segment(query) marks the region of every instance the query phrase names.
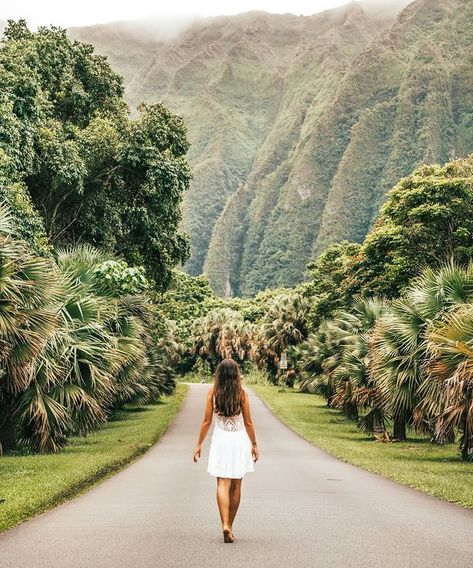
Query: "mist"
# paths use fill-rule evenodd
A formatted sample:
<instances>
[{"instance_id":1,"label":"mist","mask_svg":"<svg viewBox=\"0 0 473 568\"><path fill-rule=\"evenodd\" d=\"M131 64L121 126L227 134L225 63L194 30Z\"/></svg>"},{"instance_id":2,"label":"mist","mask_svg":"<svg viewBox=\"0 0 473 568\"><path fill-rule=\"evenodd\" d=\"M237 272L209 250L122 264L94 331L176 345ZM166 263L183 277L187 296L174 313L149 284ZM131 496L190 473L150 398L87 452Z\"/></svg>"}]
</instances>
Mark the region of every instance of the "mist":
<instances>
[{"instance_id":1,"label":"mist","mask_svg":"<svg viewBox=\"0 0 473 568\"><path fill-rule=\"evenodd\" d=\"M91 29L95 28L102 29L110 27L116 32L124 34L129 38L147 42L169 42L175 39L193 24L203 17L196 15L182 15L172 16L164 15L141 19L121 21L93 25L85 27ZM83 28L81 25L81 28L72 27L68 29L74 34L74 31Z\"/></svg>"},{"instance_id":2,"label":"mist","mask_svg":"<svg viewBox=\"0 0 473 568\"><path fill-rule=\"evenodd\" d=\"M204 16L197 14L175 15L164 14L160 16L155 15L147 18L113 21L87 26L73 27L69 28L73 35L83 28L103 30L108 28L119 34L123 34L130 38L141 42L160 43L165 43L173 41L194 24L200 21L212 19L219 16ZM380 16L393 17L413 0L352 0L360 4L366 12Z\"/></svg>"}]
</instances>

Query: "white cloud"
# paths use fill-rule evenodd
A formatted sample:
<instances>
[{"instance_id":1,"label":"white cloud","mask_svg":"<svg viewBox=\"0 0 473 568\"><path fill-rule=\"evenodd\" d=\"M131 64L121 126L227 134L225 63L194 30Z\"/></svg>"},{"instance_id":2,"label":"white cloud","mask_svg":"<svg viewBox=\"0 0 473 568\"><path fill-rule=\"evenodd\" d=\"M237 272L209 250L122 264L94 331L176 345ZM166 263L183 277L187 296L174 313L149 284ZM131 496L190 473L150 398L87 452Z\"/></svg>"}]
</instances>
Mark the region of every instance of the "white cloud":
<instances>
[{"instance_id":1,"label":"white cloud","mask_svg":"<svg viewBox=\"0 0 473 568\"><path fill-rule=\"evenodd\" d=\"M149 18L160 16L198 15L207 16L230 14L234 14L252 10L263 10L275 13L283 13L288 12L307 15L347 3L348 0L203 0L196 1L186 0L135 0L131 1L109 0L2 0L0 7L0 20L25 18L30 26L34 28L40 25L47 25L51 24L65 27L87 25L122 20Z\"/></svg>"}]
</instances>

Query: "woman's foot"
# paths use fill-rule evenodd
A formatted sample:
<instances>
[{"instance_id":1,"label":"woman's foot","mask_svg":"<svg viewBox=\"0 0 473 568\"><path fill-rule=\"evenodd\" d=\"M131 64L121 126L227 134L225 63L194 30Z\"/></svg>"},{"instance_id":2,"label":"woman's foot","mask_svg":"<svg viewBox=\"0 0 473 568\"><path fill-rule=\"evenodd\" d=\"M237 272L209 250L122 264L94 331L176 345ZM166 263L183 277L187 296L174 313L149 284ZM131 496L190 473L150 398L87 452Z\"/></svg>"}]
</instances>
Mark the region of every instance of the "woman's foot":
<instances>
[{"instance_id":1,"label":"woman's foot","mask_svg":"<svg viewBox=\"0 0 473 568\"><path fill-rule=\"evenodd\" d=\"M234 539L232 532L229 528L223 528L223 534L224 542L227 543L231 543L235 540Z\"/></svg>"}]
</instances>

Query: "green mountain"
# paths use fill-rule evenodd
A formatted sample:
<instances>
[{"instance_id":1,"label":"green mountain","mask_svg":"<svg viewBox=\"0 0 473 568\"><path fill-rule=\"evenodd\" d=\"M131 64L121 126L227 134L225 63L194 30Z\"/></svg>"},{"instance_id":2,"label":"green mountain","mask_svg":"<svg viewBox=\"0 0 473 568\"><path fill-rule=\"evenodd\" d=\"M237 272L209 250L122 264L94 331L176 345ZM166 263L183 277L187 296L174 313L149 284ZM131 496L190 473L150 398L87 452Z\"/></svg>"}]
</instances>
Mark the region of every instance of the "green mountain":
<instances>
[{"instance_id":1,"label":"green mountain","mask_svg":"<svg viewBox=\"0 0 473 568\"><path fill-rule=\"evenodd\" d=\"M185 117L192 146L189 157L195 175L184 204L184 224L191 236L192 257L185 268L193 275L205 270L214 289L221 295L248 295L266 287L295 284L303 278L306 263L332 242L342 239L361 242L374 220L387 189L421 162L445 162L455 155L462 156L473 150L473 4L467 0L415 0L397 15L401 5L389 2L390 12L379 10L380 2L356 3L308 17L257 12L195 21L170 39L153 32L151 24L143 34L138 24L115 24L70 30L76 38L93 43L125 77L129 104L160 99Z\"/></svg>"}]
</instances>

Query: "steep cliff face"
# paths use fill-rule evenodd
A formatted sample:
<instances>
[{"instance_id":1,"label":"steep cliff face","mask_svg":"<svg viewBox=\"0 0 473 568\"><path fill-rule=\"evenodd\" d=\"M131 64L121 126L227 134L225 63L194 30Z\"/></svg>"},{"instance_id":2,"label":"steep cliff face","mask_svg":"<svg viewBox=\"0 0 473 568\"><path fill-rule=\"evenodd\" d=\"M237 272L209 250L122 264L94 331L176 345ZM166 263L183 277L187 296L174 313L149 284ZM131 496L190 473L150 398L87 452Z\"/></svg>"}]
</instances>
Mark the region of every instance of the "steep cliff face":
<instances>
[{"instance_id":1,"label":"steep cliff face","mask_svg":"<svg viewBox=\"0 0 473 568\"><path fill-rule=\"evenodd\" d=\"M292 284L300 280L319 230L330 179L329 163L321 158L321 167L317 168L314 153L327 151L323 144L317 149L314 134L325 128L324 120L341 81L351 66L354 59L371 40L379 23L367 15L356 3L342 10L315 16L305 24L313 32L310 38L306 33L299 43L284 77L281 102L270 132L255 157L251 171L243 185L232 198L217 223L204 267L216 289L221 293L230 290L246 295L268 286ZM222 249L227 252L224 259L221 253ZM238 227L238 233L231 228Z\"/></svg>"},{"instance_id":2,"label":"steep cliff face","mask_svg":"<svg viewBox=\"0 0 473 568\"><path fill-rule=\"evenodd\" d=\"M446 162L455 155L463 155L473 149L471 143L457 142L458 136L465 131L465 109L460 110L456 99L466 97L469 101L465 108L471 108L473 100L465 87L458 89L458 79L465 71L471 78L471 42L473 38L473 4L461 1L420 0L409 5L389 31L373 42L357 60L342 85L328 117L331 130L340 132L347 122L352 125L349 135L343 139L343 149L334 175L330 182L330 191L324 207L320 230L315 241L314 254L321 252L331 242L345 238L360 241L376 215L387 190L421 162ZM340 118L349 109L345 124L340 124ZM368 86L368 90L358 90L356 86ZM353 93L358 94L353 102Z\"/></svg>"},{"instance_id":3,"label":"steep cliff face","mask_svg":"<svg viewBox=\"0 0 473 568\"><path fill-rule=\"evenodd\" d=\"M115 25L71 30L72 35L95 44L125 76L128 99L133 107L140 101L162 100L185 117L192 146L189 157L194 169L194 179L184 203L184 223L191 236L192 256L186 268L193 275L205 269L215 290L222 295L251 294L268 286L295 284L302 279L306 263L330 243L342 239L361 241L371 224L388 188L421 161L446 161L454 155L462 156L473 150L473 4L467 0L416 0L397 15L399 4L389 3L390 12L381 12L377 2L355 3L309 17L253 13L196 21L170 41L148 31L146 35Z\"/></svg>"}]
</instances>

